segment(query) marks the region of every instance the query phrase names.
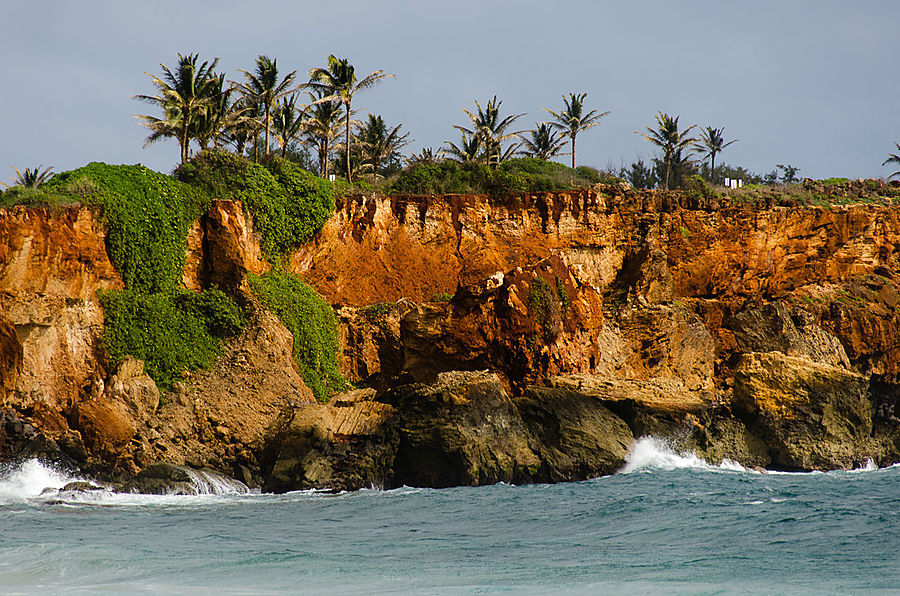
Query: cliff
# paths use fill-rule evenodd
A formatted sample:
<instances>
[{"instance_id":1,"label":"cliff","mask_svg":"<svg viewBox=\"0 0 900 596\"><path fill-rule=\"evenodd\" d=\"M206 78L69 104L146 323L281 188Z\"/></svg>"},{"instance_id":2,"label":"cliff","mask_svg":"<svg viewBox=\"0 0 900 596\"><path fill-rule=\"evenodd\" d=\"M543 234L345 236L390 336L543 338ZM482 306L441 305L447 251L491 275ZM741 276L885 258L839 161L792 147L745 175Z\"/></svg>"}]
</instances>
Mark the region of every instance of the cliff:
<instances>
[{"instance_id":1,"label":"cliff","mask_svg":"<svg viewBox=\"0 0 900 596\"><path fill-rule=\"evenodd\" d=\"M291 357L291 337L286 328L247 293L246 275L267 270L253 226L236 203L218 200L190 231L183 285L197 290L215 284L245 299L253 315L245 331L227 345L215 368L188 376L162 396L136 360L109 367L99 340L104 320L95 292L122 285L107 255L101 214L85 207L50 210L16 208L0 212L0 450L7 457L37 453L62 459L100 475L127 478L156 461L212 468L269 489L466 484L577 479L616 470L634 436L660 433L714 461L727 457L755 466L802 470L900 462L898 419L898 261L900 210L886 202L818 207L782 207L771 202L744 205L687 194L610 187L512 197L499 201L482 196L410 197L356 197L345 200L317 236L288 255L287 267L307 279L338 310L344 374L362 390L334 397L328 405L315 404Z\"/></svg>"}]
</instances>

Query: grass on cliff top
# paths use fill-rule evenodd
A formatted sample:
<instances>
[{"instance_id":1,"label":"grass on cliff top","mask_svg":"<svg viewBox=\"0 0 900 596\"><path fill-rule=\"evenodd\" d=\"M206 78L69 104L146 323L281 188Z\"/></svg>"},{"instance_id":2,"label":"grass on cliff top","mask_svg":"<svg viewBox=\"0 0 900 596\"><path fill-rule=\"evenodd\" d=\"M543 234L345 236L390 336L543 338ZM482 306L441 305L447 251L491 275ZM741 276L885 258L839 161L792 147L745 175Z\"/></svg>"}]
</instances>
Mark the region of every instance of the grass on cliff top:
<instances>
[{"instance_id":1,"label":"grass on cliff top","mask_svg":"<svg viewBox=\"0 0 900 596\"><path fill-rule=\"evenodd\" d=\"M479 164L463 164L450 160L439 160L411 165L402 171L389 185L386 192L397 194L486 194L500 196L526 192L557 191L588 187L601 182L609 182L618 180L589 167L580 166L574 170L559 163L526 157L507 160L495 169Z\"/></svg>"},{"instance_id":2,"label":"grass on cliff top","mask_svg":"<svg viewBox=\"0 0 900 596\"><path fill-rule=\"evenodd\" d=\"M306 384L310 387L318 401L323 403L328 401L330 392L346 391L350 386L338 369L338 357L339 347L336 317L330 305L311 288L294 275L283 271L273 270L261 276L250 276L250 285L259 300L281 320L293 335L293 354Z\"/></svg>"}]
</instances>

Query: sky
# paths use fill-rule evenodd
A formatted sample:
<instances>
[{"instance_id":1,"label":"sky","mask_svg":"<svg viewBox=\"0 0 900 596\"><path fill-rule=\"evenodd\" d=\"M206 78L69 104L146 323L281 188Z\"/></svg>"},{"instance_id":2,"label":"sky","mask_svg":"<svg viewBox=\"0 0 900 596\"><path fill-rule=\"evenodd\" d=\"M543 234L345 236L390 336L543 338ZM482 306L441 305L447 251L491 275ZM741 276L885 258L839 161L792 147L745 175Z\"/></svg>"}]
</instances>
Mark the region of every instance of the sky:
<instances>
[{"instance_id":1,"label":"sky","mask_svg":"<svg viewBox=\"0 0 900 596\"><path fill-rule=\"evenodd\" d=\"M0 0L4 24L0 40L0 109L4 117L0 147L0 181L12 181L15 167L52 166L57 173L95 161L143 165L168 173L178 164L178 142L167 139L144 148L146 134L133 115L156 114L155 107L132 100L134 94L156 94L147 73L160 74L160 64L175 66L178 54L199 53L202 59L219 58L219 69L236 81L261 53L276 59L282 72L296 69L303 79L310 68L325 65L328 54L348 58L360 76L379 69L397 76L353 97L360 114L376 113L414 138L407 153L459 140L453 124L467 124L462 108L473 109L497 94L503 114L526 113L516 122L525 130L550 117L542 108L562 109L562 94L587 92L586 107L611 112L599 126L578 135L578 164L605 169L652 157L655 150L635 132L654 125L657 112L680 116L680 125L725 127L726 140L739 139L716 159L764 174L782 163L800 167L800 177L886 177L896 169L881 165L900 139L899 3L895 0L641 1L513 0L286 2L79 0Z\"/></svg>"}]
</instances>

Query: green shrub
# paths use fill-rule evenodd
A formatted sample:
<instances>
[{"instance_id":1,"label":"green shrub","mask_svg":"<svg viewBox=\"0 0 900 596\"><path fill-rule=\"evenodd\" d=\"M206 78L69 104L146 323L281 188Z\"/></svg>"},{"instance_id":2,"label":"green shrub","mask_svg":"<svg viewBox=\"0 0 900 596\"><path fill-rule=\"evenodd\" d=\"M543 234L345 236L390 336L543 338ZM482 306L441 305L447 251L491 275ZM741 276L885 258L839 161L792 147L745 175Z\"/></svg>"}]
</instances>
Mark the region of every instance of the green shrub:
<instances>
[{"instance_id":1,"label":"green shrub","mask_svg":"<svg viewBox=\"0 0 900 596\"><path fill-rule=\"evenodd\" d=\"M179 285L182 277L186 250L186 238L188 230L208 200L207 195L169 177L142 166L109 165L95 162L78 169L60 174L44 185L53 192L78 198L86 203L101 205L109 229L108 240L110 257L128 289L148 293L171 292Z\"/></svg>"},{"instance_id":2,"label":"green shrub","mask_svg":"<svg viewBox=\"0 0 900 596\"><path fill-rule=\"evenodd\" d=\"M230 298L218 288L214 286L199 293L184 289L179 290L174 296L175 302L182 310L191 314L202 321L210 334L215 337L224 338L238 335L245 325L245 316L243 310Z\"/></svg>"},{"instance_id":3,"label":"green shrub","mask_svg":"<svg viewBox=\"0 0 900 596\"><path fill-rule=\"evenodd\" d=\"M532 316L540 325L545 341L551 342L558 336L562 328L559 297L557 293L547 281L540 277L534 276L531 281L531 288L529 294L529 311Z\"/></svg>"},{"instance_id":4,"label":"green shrub","mask_svg":"<svg viewBox=\"0 0 900 596\"><path fill-rule=\"evenodd\" d=\"M236 200L250 213L262 238L261 247L268 259L274 260L294 246L312 237L324 224L334 210L334 198L330 184L286 160L274 156L261 163L254 163L243 157L226 151L202 151L197 157L177 168L175 175L179 180L201 189L213 198Z\"/></svg>"},{"instance_id":5,"label":"green shrub","mask_svg":"<svg viewBox=\"0 0 900 596\"><path fill-rule=\"evenodd\" d=\"M345 391L350 386L338 370L338 353L339 349L336 318L330 305L296 276L282 271L274 270L261 276L250 276L250 285L256 295L267 308L276 314L294 336L293 354L306 384L310 387L318 401L326 402L331 391Z\"/></svg>"},{"instance_id":6,"label":"green shrub","mask_svg":"<svg viewBox=\"0 0 900 596\"><path fill-rule=\"evenodd\" d=\"M213 363L218 352L219 343L216 336L224 337L238 333L243 325L243 317L234 318L238 307L218 290L209 290L197 295L185 290L176 294L166 293L147 294L132 290L106 292L101 297L105 320L103 344L112 362L117 363L129 354L144 361L147 373L161 389L168 390L173 382L179 379L182 371L208 367Z\"/></svg>"}]
</instances>

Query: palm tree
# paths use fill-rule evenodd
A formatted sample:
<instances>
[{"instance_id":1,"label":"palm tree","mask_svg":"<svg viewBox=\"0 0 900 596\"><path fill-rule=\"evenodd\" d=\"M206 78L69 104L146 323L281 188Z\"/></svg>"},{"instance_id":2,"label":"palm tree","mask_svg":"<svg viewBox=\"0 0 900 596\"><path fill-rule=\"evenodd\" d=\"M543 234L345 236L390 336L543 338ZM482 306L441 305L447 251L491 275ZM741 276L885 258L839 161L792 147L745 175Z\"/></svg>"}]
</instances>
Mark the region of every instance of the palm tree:
<instances>
[{"instance_id":1,"label":"palm tree","mask_svg":"<svg viewBox=\"0 0 900 596\"><path fill-rule=\"evenodd\" d=\"M900 165L900 143L895 142L895 146L896 146L899 154L889 154L889 157L883 162L882 166L886 165L890 163ZM900 177L900 170L891 174L888 178L888 180L894 177Z\"/></svg>"},{"instance_id":2,"label":"palm tree","mask_svg":"<svg viewBox=\"0 0 900 596\"><path fill-rule=\"evenodd\" d=\"M501 119L499 109L502 102L495 95L489 100L484 108L476 101L477 113L462 108L472 123L472 129L462 126L454 125L463 135L464 140L467 135L477 140L483 152L483 158L490 167L495 167L512 155L520 143L516 143L504 150L502 146L504 142L514 138L518 138L522 131L507 131L513 122L525 114L513 114Z\"/></svg>"},{"instance_id":3,"label":"palm tree","mask_svg":"<svg viewBox=\"0 0 900 596\"><path fill-rule=\"evenodd\" d=\"M197 120L205 115L210 103L210 87L216 84L217 77L213 71L218 62L217 58L211 62L205 61L198 67L198 54L178 55L178 65L174 72L161 63L163 77L148 74L159 92L156 96L140 95L133 96L134 99L157 105L163 110L164 118L158 118L147 115L135 116L151 131L144 146L166 137L174 137L179 141L182 165L189 157L189 145L195 131L194 126Z\"/></svg>"},{"instance_id":4,"label":"palm tree","mask_svg":"<svg viewBox=\"0 0 900 596\"><path fill-rule=\"evenodd\" d=\"M16 173L13 186L19 186L29 188L36 188L54 176L52 172L52 166L48 167L41 171L41 165L35 168L25 168L24 172L20 172L18 168L13 168Z\"/></svg>"},{"instance_id":5,"label":"palm tree","mask_svg":"<svg viewBox=\"0 0 900 596\"><path fill-rule=\"evenodd\" d=\"M575 147L576 137L579 132L600 125L600 118L605 117L610 111L599 113L595 110L591 110L585 113L583 103L587 93L578 94L570 93L567 98L562 96L564 103L565 109L558 112L543 108L553 116L555 120L549 124L562 131L563 136L571 138L572 152L572 168L576 168L576 154Z\"/></svg>"},{"instance_id":6,"label":"palm tree","mask_svg":"<svg viewBox=\"0 0 900 596\"><path fill-rule=\"evenodd\" d=\"M264 55L259 55L256 60L256 68L254 74L242 69L245 76L246 82L238 85L245 95L260 106L263 118L262 126L265 137L264 146L267 155L270 147L269 136L271 121L271 114L273 106L278 99L293 92L297 88L291 87L296 77L296 70L286 74L279 82L277 60L271 59Z\"/></svg>"},{"instance_id":7,"label":"palm tree","mask_svg":"<svg viewBox=\"0 0 900 596\"><path fill-rule=\"evenodd\" d=\"M714 176L715 168L715 158L716 154L721 152L730 145L738 141L738 138L725 143L723 135L724 131L724 127L718 129L713 127L707 126L701 132L700 142L702 142L701 155L709 156L710 160L710 177Z\"/></svg>"},{"instance_id":8,"label":"palm tree","mask_svg":"<svg viewBox=\"0 0 900 596\"><path fill-rule=\"evenodd\" d=\"M552 126L548 123L536 123L536 128L530 132L530 138L523 138L523 144L525 148L524 154L543 160L549 160L560 152L565 142L563 139L558 138L556 133Z\"/></svg>"},{"instance_id":9,"label":"palm tree","mask_svg":"<svg viewBox=\"0 0 900 596\"><path fill-rule=\"evenodd\" d=\"M318 153L320 170L320 176L325 179L328 174L328 160L334 139L338 136L343 125L341 102L321 90L316 90L315 94L311 92L307 92L313 102L308 106L304 116L304 131L307 137L313 141L316 145Z\"/></svg>"},{"instance_id":10,"label":"palm tree","mask_svg":"<svg viewBox=\"0 0 900 596\"><path fill-rule=\"evenodd\" d=\"M670 180L670 174L673 158L678 154L679 160L683 150L691 151L698 140L687 135L696 125L692 125L683 131L679 132L678 127L679 116L672 117L659 111L656 117L658 125L656 129L645 127L647 134L637 131L635 132L650 142L663 150L665 167L665 188L669 188Z\"/></svg>"},{"instance_id":11,"label":"palm tree","mask_svg":"<svg viewBox=\"0 0 900 596\"><path fill-rule=\"evenodd\" d=\"M369 114L366 123L360 127L354 138L359 150L362 163L374 176L379 175L380 171L393 160L399 158L400 150L412 142L408 138L410 133L400 134L401 125L388 129L381 116Z\"/></svg>"},{"instance_id":12,"label":"palm tree","mask_svg":"<svg viewBox=\"0 0 900 596\"><path fill-rule=\"evenodd\" d=\"M214 81L207 89L209 102L206 110L193 124L194 135L202 149L206 149L211 141L214 148L218 148L221 140L228 133L245 119L245 110L239 103L230 101L234 87L225 88L225 74L214 75Z\"/></svg>"},{"instance_id":13,"label":"palm tree","mask_svg":"<svg viewBox=\"0 0 900 596\"><path fill-rule=\"evenodd\" d=\"M298 137L304 128L304 123L303 108L298 108L296 104L297 96L294 94L277 104L273 116L273 128L276 136L280 144L282 157L286 156L287 149L291 142Z\"/></svg>"},{"instance_id":14,"label":"palm tree","mask_svg":"<svg viewBox=\"0 0 900 596\"><path fill-rule=\"evenodd\" d=\"M441 150L441 153L463 164L473 164L479 162L481 151L481 142L477 137L470 135L465 132L461 132L461 141L459 146L449 141L444 142L449 146L448 149Z\"/></svg>"},{"instance_id":15,"label":"palm tree","mask_svg":"<svg viewBox=\"0 0 900 596\"><path fill-rule=\"evenodd\" d=\"M379 70L374 71L361 80L357 80L354 67L349 62L347 58L338 59L333 54L328 57L327 68L313 68L308 72L310 86L338 99L345 107L345 150L347 177L348 182L352 181L350 160L351 146L351 136L350 132L352 98L356 91L374 86L387 77L394 77L394 74L386 74Z\"/></svg>"}]
</instances>

